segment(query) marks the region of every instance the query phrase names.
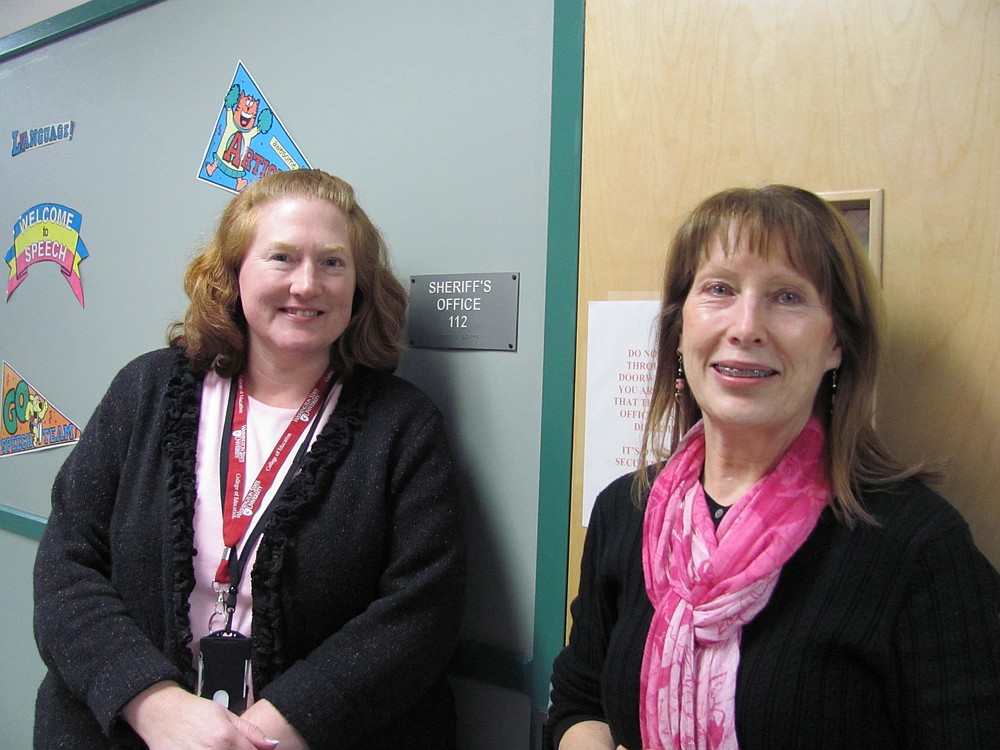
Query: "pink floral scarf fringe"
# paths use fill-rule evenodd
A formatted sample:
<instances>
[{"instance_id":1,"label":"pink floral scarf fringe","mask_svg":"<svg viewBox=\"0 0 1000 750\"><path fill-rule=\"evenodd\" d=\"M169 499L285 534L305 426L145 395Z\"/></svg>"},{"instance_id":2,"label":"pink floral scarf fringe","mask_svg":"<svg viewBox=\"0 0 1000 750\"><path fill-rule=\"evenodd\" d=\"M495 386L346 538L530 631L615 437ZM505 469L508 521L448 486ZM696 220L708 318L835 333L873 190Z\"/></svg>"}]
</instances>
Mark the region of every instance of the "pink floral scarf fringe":
<instances>
[{"instance_id":1,"label":"pink floral scarf fringe","mask_svg":"<svg viewBox=\"0 0 1000 750\"><path fill-rule=\"evenodd\" d=\"M731 508L716 531L710 517L700 480L704 459L704 429L702 423L695 424L653 483L644 519L643 562L646 590L655 610L644 650L640 691L640 721L644 750L733 750L738 748L734 720L736 683L742 627L768 603L782 566L809 536L830 496L822 461L824 434L818 420L812 418L771 473L763 477Z\"/></svg>"}]
</instances>

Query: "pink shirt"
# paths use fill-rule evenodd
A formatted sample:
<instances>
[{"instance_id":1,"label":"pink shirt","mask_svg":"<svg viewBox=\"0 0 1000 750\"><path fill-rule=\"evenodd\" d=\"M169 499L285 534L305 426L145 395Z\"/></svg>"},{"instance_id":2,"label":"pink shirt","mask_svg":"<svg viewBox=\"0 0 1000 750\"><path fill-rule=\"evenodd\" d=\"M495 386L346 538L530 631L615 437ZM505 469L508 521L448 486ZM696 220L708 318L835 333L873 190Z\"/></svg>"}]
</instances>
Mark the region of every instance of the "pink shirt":
<instances>
[{"instance_id":1,"label":"pink shirt","mask_svg":"<svg viewBox=\"0 0 1000 750\"><path fill-rule=\"evenodd\" d=\"M197 668L200 639L210 632L209 620L215 611L218 595L213 588L215 574L224 551L220 489L220 449L230 390L231 381L209 371L204 380L196 452L196 482L197 492L194 517L194 545L197 552L194 558L195 586L189 599L194 663ZM255 477L298 409L273 407L249 397L246 458L247 477ZM237 604L233 620L233 629L247 636L251 634L252 615L251 598L251 572L256 555L258 540L248 558L238 589ZM260 506L249 529L273 498L293 462L288 459L277 474L268 492L262 497ZM313 440L319 435L336 405L343 383L337 382L332 389L313 436ZM308 434L307 429L287 454L293 457ZM212 622L211 630L222 630L226 619L217 617ZM240 545L237 550L241 555L245 552Z\"/></svg>"}]
</instances>

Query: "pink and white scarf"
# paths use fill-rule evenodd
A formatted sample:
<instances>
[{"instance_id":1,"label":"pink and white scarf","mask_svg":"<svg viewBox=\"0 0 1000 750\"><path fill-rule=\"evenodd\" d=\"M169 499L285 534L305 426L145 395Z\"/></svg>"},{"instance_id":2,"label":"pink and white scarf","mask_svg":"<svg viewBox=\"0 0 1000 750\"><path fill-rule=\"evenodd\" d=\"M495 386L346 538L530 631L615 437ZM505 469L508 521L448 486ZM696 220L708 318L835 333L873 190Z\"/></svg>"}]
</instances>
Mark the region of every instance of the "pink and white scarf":
<instances>
[{"instance_id":1,"label":"pink and white scarf","mask_svg":"<svg viewBox=\"0 0 1000 750\"><path fill-rule=\"evenodd\" d=\"M767 604L784 564L809 536L830 496L822 459L824 433L818 421L812 417L771 474L765 475L731 508L716 530L710 517L700 479L705 453L704 427L700 421L688 433L652 485L644 520L643 563L646 589L654 611L644 650L640 691L640 723L645 750L734 750L738 748L734 719L736 683L742 627Z\"/></svg>"}]
</instances>

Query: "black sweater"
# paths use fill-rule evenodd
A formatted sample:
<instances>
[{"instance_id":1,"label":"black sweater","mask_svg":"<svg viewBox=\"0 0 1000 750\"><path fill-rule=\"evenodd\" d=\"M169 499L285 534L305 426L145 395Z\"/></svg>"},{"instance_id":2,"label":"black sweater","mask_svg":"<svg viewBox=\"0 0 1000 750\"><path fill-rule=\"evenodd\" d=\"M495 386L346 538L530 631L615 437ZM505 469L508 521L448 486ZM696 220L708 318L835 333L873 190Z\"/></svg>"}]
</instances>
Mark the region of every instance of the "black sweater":
<instances>
[{"instance_id":1,"label":"black sweater","mask_svg":"<svg viewBox=\"0 0 1000 750\"><path fill-rule=\"evenodd\" d=\"M967 524L949 504L922 484L910 481L887 491L866 492L861 501L881 524L846 527L827 508L809 539L785 565L769 603L742 632L736 698L736 729L741 750L909 748L1000 748L1000 577L974 545ZM573 622L570 643L556 659L545 748L554 748L570 725L589 718L609 723L615 741L632 750L641 750L639 722L639 676L652 607L646 595L641 560L643 513L632 504L630 475L613 482L597 499L585 544L579 597L572 603Z\"/></svg>"},{"instance_id":2,"label":"black sweater","mask_svg":"<svg viewBox=\"0 0 1000 750\"><path fill-rule=\"evenodd\" d=\"M454 748L454 710L444 674L457 638L464 587L464 550L457 492L440 413L418 389L397 377L361 368L346 380L334 411L284 493L274 501L252 572L254 694L271 701L313 748ZM193 542L196 443L202 382L178 351L160 350L137 359L118 374L56 479L51 516L40 544L35 567L36 640L48 669L36 703L35 744L38 750L142 746L137 736L120 717L121 707L145 688L163 679L194 685L187 602L194 583Z\"/></svg>"}]
</instances>

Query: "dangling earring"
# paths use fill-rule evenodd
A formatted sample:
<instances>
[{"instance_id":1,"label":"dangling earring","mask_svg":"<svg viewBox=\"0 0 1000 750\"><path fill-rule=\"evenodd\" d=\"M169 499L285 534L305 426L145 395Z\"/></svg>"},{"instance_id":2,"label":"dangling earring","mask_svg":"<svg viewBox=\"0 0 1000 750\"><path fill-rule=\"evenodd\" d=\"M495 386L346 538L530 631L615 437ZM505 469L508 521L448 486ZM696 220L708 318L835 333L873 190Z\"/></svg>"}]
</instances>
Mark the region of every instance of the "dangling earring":
<instances>
[{"instance_id":1,"label":"dangling earring","mask_svg":"<svg viewBox=\"0 0 1000 750\"><path fill-rule=\"evenodd\" d=\"M830 400L830 413L832 415L837 393L839 368L831 371Z\"/></svg>"},{"instance_id":2,"label":"dangling earring","mask_svg":"<svg viewBox=\"0 0 1000 750\"><path fill-rule=\"evenodd\" d=\"M675 380L675 401L680 402L682 394L686 387L686 383L683 365L683 356L678 352L677 376Z\"/></svg>"}]
</instances>

